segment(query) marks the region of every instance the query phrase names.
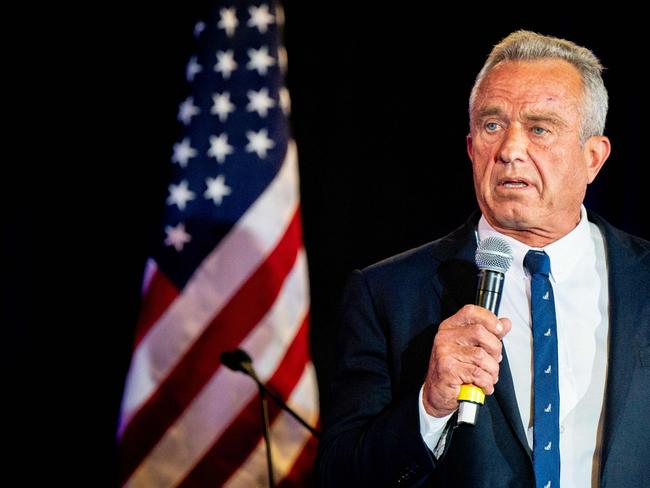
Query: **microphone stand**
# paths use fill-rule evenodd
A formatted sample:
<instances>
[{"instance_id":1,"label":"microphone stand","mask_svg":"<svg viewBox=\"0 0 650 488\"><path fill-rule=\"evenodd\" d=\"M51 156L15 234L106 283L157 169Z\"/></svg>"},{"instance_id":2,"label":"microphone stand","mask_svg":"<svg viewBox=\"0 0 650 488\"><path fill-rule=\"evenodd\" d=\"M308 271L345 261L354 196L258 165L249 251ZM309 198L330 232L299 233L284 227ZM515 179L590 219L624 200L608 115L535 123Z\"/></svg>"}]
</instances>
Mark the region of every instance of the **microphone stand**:
<instances>
[{"instance_id":1,"label":"microphone stand","mask_svg":"<svg viewBox=\"0 0 650 488\"><path fill-rule=\"evenodd\" d=\"M310 425L303 419L293 410L278 396L266 387L266 385L260 381L257 375L253 376L249 375L255 380L260 390L260 394L264 393L270 397L277 405L288 413L296 420L308 430L309 430L312 435L318 439L320 437L320 433Z\"/></svg>"},{"instance_id":2,"label":"microphone stand","mask_svg":"<svg viewBox=\"0 0 650 488\"><path fill-rule=\"evenodd\" d=\"M261 412L263 427L263 433L265 442L266 450L267 466L269 483L269 487L272 488L275 486L274 479L271 448L268 407L267 400L265 394L265 389L261 387L258 382L260 398Z\"/></svg>"},{"instance_id":3,"label":"microphone stand","mask_svg":"<svg viewBox=\"0 0 650 488\"><path fill-rule=\"evenodd\" d=\"M274 487L273 467L272 460L268 409L267 396L271 398L279 407L287 412L313 435L317 440L320 436L320 433L310 425L292 409L276 394L272 391L260 380L252 366L252 360L246 352L240 349L230 352L225 352L221 354L221 362L227 367L232 370L241 372L249 376L254 380L258 387L261 403L261 412L263 428L263 434L265 441L269 483L270 488Z\"/></svg>"}]
</instances>

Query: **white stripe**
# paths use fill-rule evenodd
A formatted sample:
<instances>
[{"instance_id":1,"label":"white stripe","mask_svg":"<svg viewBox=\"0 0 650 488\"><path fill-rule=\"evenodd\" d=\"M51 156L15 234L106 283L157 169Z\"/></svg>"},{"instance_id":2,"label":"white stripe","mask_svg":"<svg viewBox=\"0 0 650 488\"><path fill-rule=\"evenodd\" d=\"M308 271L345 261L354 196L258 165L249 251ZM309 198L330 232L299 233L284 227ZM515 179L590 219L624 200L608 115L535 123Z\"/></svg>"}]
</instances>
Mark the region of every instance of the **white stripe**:
<instances>
[{"instance_id":1,"label":"white stripe","mask_svg":"<svg viewBox=\"0 0 650 488\"><path fill-rule=\"evenodd\" d=\"M283 411L272 424L270 431L272 459L275 483L277 483L288 474L312 434L287 413ZM224 487L233 488L268 487L268 477L266 455L266 447L262 439L249 457L237 472L225 483ZM316 394L317 388L313 366L309 362L298 384L292 393L289 402L292 408L311 425L315 425L318 417L318 399Z\"/></svg>"},{"instance_id":2,"label":"white stripe","mask_svg":"<svg viewBox=\"0 0 650 488\"><path fill-rule=\"evenodd\" d=\"M118 432L119 438L135 413L144 404L204 330L214 316L218 314L240 287L267 257L282 237L299 204L298 193L297 164L295 144L290 140L282 167L269 187L242 217L231 231L204 261L189 281L183 292L170 306L144 337L134 352L126 383Z\"/></svg>"},{"instance_id":3,"label":"white stripe","mask_svg":"<svg viewBox=\"0 0 650 488\"><path fill-rule=\"evenodd\" d=\"M175 486L205 454L246 405L257 394L257 388L252 379L221 367L174 424L130 478L127 486L145 487L155 479L155 487ZM277 300L264 318L240 346L252 356L258 374L262 381L267 381L276 370L304 320L308 311L307 267L305 253L301 249L294 267L284 283Z\"/></svg>"}]
</instances>

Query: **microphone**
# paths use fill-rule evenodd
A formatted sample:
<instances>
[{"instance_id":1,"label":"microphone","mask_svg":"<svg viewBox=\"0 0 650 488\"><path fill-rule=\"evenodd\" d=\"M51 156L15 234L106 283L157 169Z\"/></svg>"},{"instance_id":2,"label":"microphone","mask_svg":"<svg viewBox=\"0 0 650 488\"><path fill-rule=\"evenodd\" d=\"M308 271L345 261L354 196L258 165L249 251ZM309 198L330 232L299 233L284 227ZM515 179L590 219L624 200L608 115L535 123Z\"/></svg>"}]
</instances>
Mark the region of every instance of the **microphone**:
<instances>
[{"instance_id":1,"label":"microphone","mask_svg":"<svg viewBox=\"0 0 650 488\"><path fill-rule=\"evenodd\" d=\"M226 351L221 354L220 359L225 366L234 371L242 372L251 376L257 381L257 376L252 366L252 360L249 354L240 348L233 351Z\"/></svg>"},{"instance_id":2,"label":"microphone","mask_svg":"<svg viewBox=\"0 0 650 488\"><path fill-rule=\"evenodd\" d=\"M275 401L277 405L283 409L291 415L317 438L321 435L294 411L276 394L267 388L265 384L260 380L252 365L252 359L248 353L241 349L223 352L220 356L221 363L225 366L234 371L243 373L251 377L257 384L261 392L266 394Z\"/></svg>"},{"instance_id":3,"label":"microphone","mask_svg":"<svg viewBox=\"0 0 650 488\"><path fill-rule=\"evenodd\" d=\"M499 307L506 273L513 261L512 247L502 238L497 236L490 236L479 242L475 256L476 265L479 269L479 279L475 304L498 314ZM485 394L481 388L471 384L462 384L458 398L459 406L457 424L465 423L475 426L478 406L484 404Z\"/></svg>"}]
</instances>

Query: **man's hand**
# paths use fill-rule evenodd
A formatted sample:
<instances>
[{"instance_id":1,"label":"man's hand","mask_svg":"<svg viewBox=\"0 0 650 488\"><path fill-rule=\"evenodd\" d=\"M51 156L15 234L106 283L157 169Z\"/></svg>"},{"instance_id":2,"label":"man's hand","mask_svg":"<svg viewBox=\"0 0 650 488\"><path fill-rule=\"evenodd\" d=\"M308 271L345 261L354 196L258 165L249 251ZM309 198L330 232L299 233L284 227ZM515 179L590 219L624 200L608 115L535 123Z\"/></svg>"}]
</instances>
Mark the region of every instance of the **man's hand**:
<instances>
[{"instance_id":1,"label":"man's hand","mask_svg":"<svg viewBox=\"0 0 650 488\"><path fill-rule=\"evenodd\" d=\"M501 340L512 328L510 320L506 318L500 318L485 308L474 305L466 305L455 314L442 322L435 337L431 353L428 371L423 390L423 403L428 414L437 417L444 417L459 408L457 399L461 384L473 384L481 388L488 395L492 394L499 375L499 364L502 358L502 347Z\"/></svg>"}]
</instances>

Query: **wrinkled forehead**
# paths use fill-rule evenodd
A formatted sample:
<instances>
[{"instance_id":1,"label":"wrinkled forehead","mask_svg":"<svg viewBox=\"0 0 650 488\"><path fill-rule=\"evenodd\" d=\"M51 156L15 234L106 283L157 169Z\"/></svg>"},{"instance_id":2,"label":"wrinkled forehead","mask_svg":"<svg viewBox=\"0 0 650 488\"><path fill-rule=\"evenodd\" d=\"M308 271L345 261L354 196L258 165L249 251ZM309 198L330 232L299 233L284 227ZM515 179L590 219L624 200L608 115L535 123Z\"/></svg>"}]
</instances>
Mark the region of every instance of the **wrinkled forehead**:
<instances>
[{"instance_id":1,"label":"wrinkled forehead","mask_svg":"<svg viewBox=\"0 0 650 488\"><path fill-rule=\"evenodd\" d=\"M500 63L490 70L479 86L473 109L473 115L490 110L513 108L524 108L529 111L553 109L554 110L579 110L584 97L583 83L579 71L572 65L564 60L554 59L534 61L509 61Z\"/></svg>"}]
</instances>

